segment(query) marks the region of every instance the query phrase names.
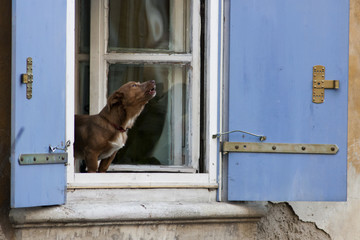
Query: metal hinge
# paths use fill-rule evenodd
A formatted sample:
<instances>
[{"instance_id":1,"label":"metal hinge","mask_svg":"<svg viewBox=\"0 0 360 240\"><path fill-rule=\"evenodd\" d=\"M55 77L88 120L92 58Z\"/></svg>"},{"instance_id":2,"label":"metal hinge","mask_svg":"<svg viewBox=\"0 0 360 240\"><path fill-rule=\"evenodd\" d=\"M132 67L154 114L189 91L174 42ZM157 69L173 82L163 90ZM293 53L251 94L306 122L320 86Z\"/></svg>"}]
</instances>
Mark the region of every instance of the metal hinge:
<instances>
[{"instance_id":1,"label":"metal hinge","mask_svg":"<svg viewBox=\"0 0 360 240\"><path fill-rule=\"evenodd\" d=\"M338 146L334 144L302 144L280 143L264 143L266 136L252 133L240 130L235 130L233 131L218 133L211 136L214 138L219 138L221 135L234 133L235 132L239 132L247 134L258 137L261 142L228 142L226 141L221 143L221 150L225 155L229 152L246 153L285 153L308 154L336 154L339 150Z\"/></svg>"},{"instance_id":2,"label":"metal hinge","mask_svg":"<svg viewBox=\"0 0 360 240\"><path fill-rule=\"evenodd\" d=\"M21 154L19 157L19 164L22 165L28 165L49 164L63 164L67 165L68 161L68 153L66 152L69 146L70 148L71 144L70 140L69 140L65 143L65 147L60 147L56 146L56 147L49 146L49 153L39 154ZM57 150L60 150L65 152L63 153L53 153Z\"/></svg>"},{"instance_id":3,"label":"metal hinge","mask_svg":"<svg viewBox=\"0 0 360 240\"><path fill-rule=\"evenodd\" d=\"M68 154L66 153L53 153L51 154L21 154L19 158L19 164L22 165L28 165L47 164L57 164L61 163L66 165L68 161Z\"/></svg>"},{"instance_id":4,"label":"metal hinge","mask_svg":"<svg viewBox=\"0 0 360 240\"><path fill-rule=\"evenodd\" d=\"M308 154L336 154L339 150L338 146L334 144L299 144L277 143L267 143L245 142L224 142L222 146L222 152L226 153L230 152L255 153L285 153Z\"/></svg>"}]
</instances>

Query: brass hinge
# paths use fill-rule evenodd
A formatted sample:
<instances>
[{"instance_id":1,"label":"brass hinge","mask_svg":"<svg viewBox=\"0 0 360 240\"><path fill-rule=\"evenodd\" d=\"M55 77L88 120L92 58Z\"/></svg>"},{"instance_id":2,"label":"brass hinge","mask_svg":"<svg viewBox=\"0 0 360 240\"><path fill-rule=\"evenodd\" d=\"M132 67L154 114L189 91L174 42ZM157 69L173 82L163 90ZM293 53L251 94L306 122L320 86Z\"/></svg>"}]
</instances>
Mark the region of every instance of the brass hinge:
<instances>
[{"instance_id":1,"label":"brass hinge","mask_svg":"<svg viewBox=\"0 0 360 240\"><path fill-rule=\"evenodd\" d=\"M324 101L324 95L325 89L339 89L339 80L325 80L325 67L321 65L317 65L313 67L313 94L312 98L314 103L323 103Z\"/></svg>"}]
</instances>

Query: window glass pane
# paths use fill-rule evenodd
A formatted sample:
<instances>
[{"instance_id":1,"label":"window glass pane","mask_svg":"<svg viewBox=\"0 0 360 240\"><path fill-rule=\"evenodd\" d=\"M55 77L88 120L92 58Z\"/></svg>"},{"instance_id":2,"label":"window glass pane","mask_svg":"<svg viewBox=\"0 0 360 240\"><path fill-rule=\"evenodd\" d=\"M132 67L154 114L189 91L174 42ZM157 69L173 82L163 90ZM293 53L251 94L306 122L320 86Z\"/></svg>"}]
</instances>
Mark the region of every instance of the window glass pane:
<instances>
[{"instance_id":1,"label":"window glass pane","mask_svg":"<svg viewBox=\"0 0 360 240\"><path fill-rule=\"evenodd\" d=\"M89 53L90 51L90 4L91 0L80 0L79 3L80 10L79 21L79 53Z\"/></svg>"},{"instance_id":2,"label":"window glass pane","mask_svg":"<svg viewBox=\"0 0 360 240\"><path fill-rule=\"evenodd\" d=\"M148 51L183 52L187 51L188 40L188 1L162 0L109 0L109 32L108 51L112 52L121 51Z\"/></svg>"},{"instance_id":3,"label":"window glass pane","mask_svg":"<svg viewBox=\"0 0 360 240\"><path fill-rule=\"evenodd\" d=\"M157 87L157 95L147 104L142 113L138 118L133 128L129 130L128 135L129 136L124 148L120 149L113 163L122 164L146 164L169 165L183 165L187 163L186 159L187 138L185 131L187 124L187 103L186 99L187 93L187 66L183 65L145 64L113 64L109 66L108 85L108 95L125 83L129 81L136 81L141 82L149 80L155 80Z\"/></svg>"},{"instance_id":4,"label":"window glass pane","mask_svg":"<svg viewBox=\"0 0 360 240\"><path fill-rule=\"evenodd\" d=\"M89 66L89 62L87 61L82 61L80 62L79 63L79 81L76 83L80 85L77 87L78 91L77 98L77 106L76 113L79 114L89 114Z\"/></svg>"}]
</instances>

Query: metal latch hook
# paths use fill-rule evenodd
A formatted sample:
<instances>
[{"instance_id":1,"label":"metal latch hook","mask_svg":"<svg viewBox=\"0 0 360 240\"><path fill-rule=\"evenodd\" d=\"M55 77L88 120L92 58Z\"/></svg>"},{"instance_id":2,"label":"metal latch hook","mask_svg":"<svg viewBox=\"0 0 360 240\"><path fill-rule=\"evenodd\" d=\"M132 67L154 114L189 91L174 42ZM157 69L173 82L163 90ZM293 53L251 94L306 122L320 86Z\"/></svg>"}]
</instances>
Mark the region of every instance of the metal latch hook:
<instances>
[{"instance_id":1,"label":"metal latch hook","mask_svg":"<svg viewBox=\"0 0 360 240\"><path fill-rule=\"evenodd\" d=\"M52 153L56 151L57 150L61 150L66 152L68 148L71 144L71 142L69 139L67 142L66 140L65 146L63 148L59 147L55 146L57 147L51 147L53 146L49 145L49 152Z\"/></svg>"},{"instance_id":2,"label":"metal latch hook","mask_svg":"<svg viewBox=\"0 0 360 240\"><path fill-rule=\"evenodd\" d=\"M239 132L254 136L259 137L259 140L262 142L266 140L266 136L262 135L255 134L248 132L240 130L232 130L234 131L222 132L224 133L219 133L212 135L212 138L218 138L223 135L228 134L234 133L235 132Z\"/></svg>"}]
</instances>

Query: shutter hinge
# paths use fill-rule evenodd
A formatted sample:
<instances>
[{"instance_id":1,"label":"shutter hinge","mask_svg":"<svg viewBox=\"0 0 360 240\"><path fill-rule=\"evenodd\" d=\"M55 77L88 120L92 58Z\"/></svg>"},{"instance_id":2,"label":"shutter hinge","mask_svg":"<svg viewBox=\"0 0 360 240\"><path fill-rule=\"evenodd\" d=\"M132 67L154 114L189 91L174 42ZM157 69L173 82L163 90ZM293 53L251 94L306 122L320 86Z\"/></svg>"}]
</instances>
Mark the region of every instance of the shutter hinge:
<instances>
[{"instance_id":1,"label":"shutter hinge","mask_svg":"<svg viewBox=\"0 0 360 240\"><path fill-rule=\"evenodd\" d=\"M67 164L68 160L68 154L66 153L53 153L49 154L21 154L19 158L19 164L22 165L29 165L48 164L59 164L59 163L63 164Z\"/></svg>"},{"instance_id":2,"label":"shutter hinge","mask_svg":"<svg viewBox=\"0 0 360 240\"><path fill-rule=\"evenodd\" d=\"M245 142L224 142L222 145L222 152L226 153L230 152L247 153L284 153L307 154L335 154L340 150L336 144L299 144L277 143L267 143Z\"/></svg>"},{"instance_id":3,"label":"shutter hinge","mask_svg":"<svg viewBox=\"0 0 360 240\"><path fill-rule=\"evenodd\" d=\"M49 144L49 152L51 153L37 154L21 154L19 157L19 164L22 165L28 165L49 164L63 164L67 165L68 161L68 153L66 152L71 143L69 139L65 144L65 146L63 147L53 147ZM63 153L53 153L57 150L60 150L65 152Z\"/></svg>"}]
</instances>

